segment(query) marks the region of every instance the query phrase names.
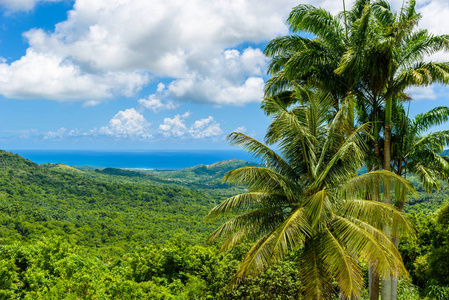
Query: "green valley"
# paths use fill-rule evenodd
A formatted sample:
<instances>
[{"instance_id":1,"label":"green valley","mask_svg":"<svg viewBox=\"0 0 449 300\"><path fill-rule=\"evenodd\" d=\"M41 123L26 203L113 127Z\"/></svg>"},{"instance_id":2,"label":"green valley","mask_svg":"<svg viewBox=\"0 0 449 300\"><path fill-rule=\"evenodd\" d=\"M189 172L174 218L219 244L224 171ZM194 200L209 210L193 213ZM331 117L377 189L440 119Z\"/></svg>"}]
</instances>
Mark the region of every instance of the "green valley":
<instances>
[{"instance_id":1,"label":"green valley","mask_svg":"<svg viewBox=\"0 0 449 300\"><path fill-rule=\"evenodd\" d=\"M50 164L39 165L3 150L0 154L0 259L0 299L236 299L296 299L301 289L295 255L288 257L285 261L270 268L260 277L247 279L231 291L225 288L235 272L249 244L244 243L229 253L219 251L216 245L206 243L208 236L221 221L205 222L204 218L210 209L230 195L242 192L241 188L221 183L221 178L231 169L251 165L247 162L234 160L180 170L141 170L81 168ZM424 287L423 281L432 276L431 271L439 274L445 270L437 267L434 261L445 262L442 258L448 236L439 224L446 220L433 212L448 199L449 188L444 184L439 192L427 195L412 177L418 191L418 197L410 199L406 208L419 231L420 239L401 244L401 250L415 284ZM417 293L419 288L404 282L404 289L413 288ZM432 269L422 266L429 262Z\"/></svg>"}]
</instances>

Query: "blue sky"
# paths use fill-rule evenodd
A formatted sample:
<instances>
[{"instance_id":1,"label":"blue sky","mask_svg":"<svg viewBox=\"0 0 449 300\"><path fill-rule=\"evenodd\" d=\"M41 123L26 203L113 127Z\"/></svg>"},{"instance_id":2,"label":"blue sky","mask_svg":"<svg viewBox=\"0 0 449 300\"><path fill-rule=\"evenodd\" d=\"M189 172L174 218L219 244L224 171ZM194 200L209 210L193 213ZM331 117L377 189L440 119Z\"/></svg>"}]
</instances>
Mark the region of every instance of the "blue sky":
<instances>
[{"instance_id":1,"label":"blue sky","mask_svg":"<svg viewBox=\"0 0 449 300\"><path fill-rule=\"evenodd\" d=\"M261 139L269 122L259 108L264 86L267 60L262 53L265 44L274 37L288 33L285 20L292 7L303 2L288 0L190 1L168 0L60 0L0 0L0 99L2 106L0 113L0 149L230 149L224 137L235 129ZM442 0L418 1L418 6L423 15L421 26L437 34L449 33L449 2ZM408 92L416 99L411 105L411 115L445 104L449 91L447 87L435 86L413 89ZM341 10L341 1L318 0L307 2L327 9L335 13ZM438 54L432 59L449 60L447 54ZM393 0L392 5L399 5L403 0Z\"/></svg>"}]
</instances>

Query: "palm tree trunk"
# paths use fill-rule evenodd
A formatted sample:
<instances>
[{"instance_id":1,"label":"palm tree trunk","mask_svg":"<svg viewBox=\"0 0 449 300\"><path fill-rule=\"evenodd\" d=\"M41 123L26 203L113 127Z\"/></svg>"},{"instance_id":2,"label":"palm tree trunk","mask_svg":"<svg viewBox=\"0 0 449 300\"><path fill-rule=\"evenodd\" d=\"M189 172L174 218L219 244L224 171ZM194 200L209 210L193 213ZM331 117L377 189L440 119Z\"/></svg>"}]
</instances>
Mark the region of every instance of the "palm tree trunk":
<instances>
[{"instance_id":1,"label":"palm tree trunk","mask_svg":"<svg viewBox=\"0 0 449 300\"><path fill-rule=\"evenodd\" d=\"M392 101L391 97L387 97L386 109L385 114L385 118L384 139L385 137L384 144L384 162L383 166L384 170L389 171L391 170L391 123L392 105ZM385 201L390 201L390 199L385 199Z\"/></svg>"},{"instance_id":2,"label":"palm tree trunk","mask_svg":"<svg viewBox=\"0 0 449 300\"><path fill-rule=\"evenodd\" d=\"M393 100L391 95L388 95L386 99L385 109L384 142L384 160L383 169L387 171L391 171L391 127L392 105ZM391 300L392 288L392 278L388 277L382 279L381 288L381 300ZM386 180L384 188L384 203L391 204L390 191L390 181ZM390 235L390 229L385 234Z\"/></svg>"},{"instance_id":3,"label":"palm tree trunk","mask_svg":"<svg viewBox=\"0 0 449 300\"><path fill-rule=\"evenodd\" d=\"M368 273L369 289L369 300L379 300L380 290L380 279L378 275L374 271L375 267L375 263L371 263L373 264L369 267ZM377 118L377 104L374 108L375 113L374 118L374 133L373 131L374 139L374 153L376 157L381 158L379 146L379 132ZM373 197L373 201L381 201L380 196L380 189L379 182L375 182L374 185ZM379 170L379 167L376 163L374 166L374 170Z\"/></svg>"},{"instance_id":4,"label":"palm tree trunk","mask_svg":"<svg viewBox=\"0 0 449 300\"><path fill-rule=\"evenodd\" d=\"M397 298L397 294L398 278L396 277L391 279L391 300L396 300ZM399 237L392 237L392 240L396 247L398 247L399 241Z\"/></svg>"},{"instance_id":5,"label":"palm tree trunk","mask_svg":"<svg viewBox=\"0 0 449 300\"><path fill-rule=\"evenodd\" d=\"M369 269L369 275L368 273L369 279L369 299L372 300L379 300L379 293L380 291L379 286L380 280L379 282L379 277L374 271L374 266L370 266Z\"/></svg>"},{"instance_id":6,"label":"palm tree trunk","mask_svg":"<svg viewBox=\"0 0 449 300\"><path fill-rule=\"evenodd\" d=\"M403 209L406 198L406 190L402 188L398 188L398 192L395 196L396 200L395 201L395 206L400 212ZM393 278L391 284L391 300L396 300L397 298L397 294L398 278ZM393 235L392 240L395 246L398 247L399 243L399 238L398 236L394 236ZM398 175L402 175L401 167L399 167L398 170ZM397 225L394 219L393 221L393 227L394 229ZM400 166L402 166L402 162L400 162Z\"/></svg>"}]
</instances>

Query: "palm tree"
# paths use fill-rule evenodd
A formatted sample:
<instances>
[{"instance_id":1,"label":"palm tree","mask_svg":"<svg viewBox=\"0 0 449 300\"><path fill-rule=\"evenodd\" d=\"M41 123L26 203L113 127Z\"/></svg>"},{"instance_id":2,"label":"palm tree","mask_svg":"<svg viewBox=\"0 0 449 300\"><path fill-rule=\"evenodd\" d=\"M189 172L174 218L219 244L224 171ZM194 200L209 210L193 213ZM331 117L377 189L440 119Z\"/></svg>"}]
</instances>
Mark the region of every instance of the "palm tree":
<instances>
[{"instance_id":1,"label":"palm tree","mask_svg":"<svg viewBox=\"0 0 449 300\"><path fill-rule=\"evenodd\" d=\"M363 80L369 87L369 95L380 98L384 107L383 142L384 146L383 153L383 169L390 171L392 166L391 153L391 139L393 107L398 105L397 103L404 99L404 90L408 87L429 85L435 83L447 84L449 79L449 62L425 62L424 57L439 51L449 49L449 35L435 36L431 35L424 29L416 29L421 16L416 12L414 0L409 1L398 14L393 13L391 8L386 0L376 0L366 9L371 9L374 21L378 29L376 34L371 38L365 58L368 60L362 62L367 75ZM396 299L397 293L397 279L385 279L382 283L382 299ZM348 55L348 61L338 69L341 74L345 74L345 65L349 66L348 70L351 75L353 62L359 60ZM390 203L391 199L389 193L385 193L384 202ZM372 297L377 299L376 294ZM386 191L390 191L387 186Z\"/></svg>"},{"instance_id":2,"label":"palm tree","mask_svg":"<svg viewBox=\"0 0 449 300\"><path fill-rule=\"evenodd\" d=\"M410 119L402 103L394 103L393 109L392 132L392 171L399 176L407 177L407 174L414 174L418 175L427 192L430 193L434 189L439 190L439 180L449 180L449 157L440 155L445 146L449 145L449 130L445 130L427 133L431 128L449 121L449 107L436 107L428 112L417 115L414 119ZM394 205L400 212L403 209L407 193L398 186L395 189ZM391 299L397 299L397 279L392 280L391 295ZM393 235L392 240L397 247L399 242L398 237Z\"/></svg>"},{"instance_id":3,"label":"palm tree","mask_svg":"<svg viewBox=\"0 0 449 300\"><path fill-rule=\"evenodd\" d=\"M378 181L392 180L409 190L413 189L404 179L390 172L378 171L356 176L356 171L362 164L365 151L364 135L369 135L370 125L364 124L355 128L347 117L350 107L345 101L338 112L334 112L332 96L322 93L314 93L295 100L291 105L276 97L266 98L261 106L273 119L265 138L267 145L277 145L279 154L260 142L241 133L233 133L228 137L232 143L241 146L264 162L265 167L245 167L231 171L225 176L224 181L243 185L248 191L230 198L214 208L207 217L211 219L230 215L234 217L215 230L211 236L211 240L225 238L222 248L228 250L243 240L252 240L256 241L244 259L233 281L238 281L245 277L259 274L267 266L284 257L290 251L300 249L301 281L304 285L304 295L306 299L330 299L334 293L331 282L336 281L342 297L357 297L364 283L359 262L377 261L375 272L381 276L397 276L407 274L397 249L387 235L382 232L385 226L391 226L393 221L397 221L396 231L409 232L409 225L403 214L390 205L362 199L360 191ZM297 97L302 93L294 92Z\"/></svg>"},{"instance_id":4,"label":"palm tree","mask_svg":"<svg viewBox=\"0 0 449 300\"><path fill-rule=\"evenodd\" d=\"M337 110L339 105L349 94L364 95L357 83L357 75L351 76L342 76L335 72L343 56L350 47L357 48L362 54L364 42L369 38L369 15L365 13L362 8L367 1L358 1L354 5L353 9L347 13L348 17L343 21L341 16L334 16L324 9L315 7L311 5L299 5L294 7L287 20L292 34L273 39L267 45L264 52L271 60L267 71L271 76L266 85L265 92L266 96L278 95L283 92L290 92L299 87L313 87L329 93L333 99L333 105ZM300 36L305 33L311 34L312 38Z\"/></svg>"},{"instance_id":5,"label":"palm tree","mask_svg":"<svg viewBox=\"0 0 449 300\"><path fill-rule=\"evenodd\" d=\"M293 34L272 40L264 51L271 59L268 72L273 76L266 85L266 96L281 94L289 96L295 88L309 86L329 92L333 96L335 108L347 97L353 98L360 108L371 107L370 120L374 124L372 133L374 137L373 147L370 151L377 155L373 162L384 161L380 166L387 171L391 170L391 136L393 107L395 103L404 99L406 87L428 85L435 83L447 84L449 79L449 62L425 62L424 58L438 51L449 49L449 35L434 36L423 29L416 29L421 16L416 12L414 0L406 2L399 13L394 13L386 0L357 0L352 9L335 17L325 10L308 5L299 5L293 9L287 21ZM388 186L385 190L384 202L391 203ZM307 38L297 35L300 31L312 34L313 38ZM389 284L386 280L383 285L387 291ZM384 298L389 299L385 293L393 293L384 291ZM373 295L373 299L378 299L378 295ZM383 143L383 152L379 149Z\"/></svg>"},{"instance_id":6,"label":"palm tree","mask_svg":"<svg viewBox=\"0 0 449 300\"><path fill-rule=\"evenodd\" d=\"M403 104L395 108L396 112L393 122L393 132L392 136L393 152L393 172L400 176L406 177L408 173L418 175L426 191L429 193L434 189L438 190L440 186L439 180L449 180L449 157L440 155L443 151L445 146L449 145L449 130L444 130L427 133L432 127L437 126L449 121L449 107L439 106L425 113L418 114L414 119L410 119L403 106ZM405 193L398 192L395 196L395 206L401 211L405 201Z\"/></svg>"}]
</instances>

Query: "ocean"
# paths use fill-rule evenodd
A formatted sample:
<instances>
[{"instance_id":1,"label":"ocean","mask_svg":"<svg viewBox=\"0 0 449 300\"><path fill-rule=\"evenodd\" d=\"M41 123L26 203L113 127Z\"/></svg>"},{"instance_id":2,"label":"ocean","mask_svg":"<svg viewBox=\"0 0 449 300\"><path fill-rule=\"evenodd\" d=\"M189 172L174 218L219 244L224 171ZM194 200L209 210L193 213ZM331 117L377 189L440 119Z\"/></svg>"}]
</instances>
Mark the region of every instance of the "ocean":
<instances>
[{"instance_id":1,"label":"ocean","mask_svg":"<svg viewBox=\"0 0 449 300\"><path fill-rule=\"evenodd\" d=\"M10 150L10 151L39 164L52 163L62 163L71 166L88 166L106 168L106 167L119 168L154 169L159 169L172 170L185 168L201 164L211 164L220 161L234 159L232 158L248 161L256 161L243 150L194 150L188 151L166 150L140 150L130 151L71 150Z\"/></svg>"}]
</instances>

